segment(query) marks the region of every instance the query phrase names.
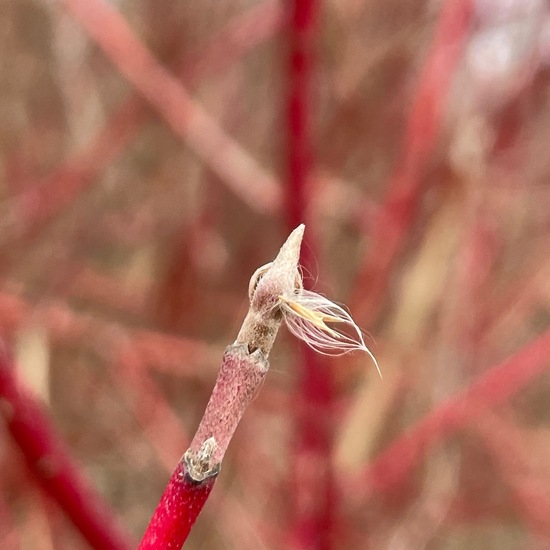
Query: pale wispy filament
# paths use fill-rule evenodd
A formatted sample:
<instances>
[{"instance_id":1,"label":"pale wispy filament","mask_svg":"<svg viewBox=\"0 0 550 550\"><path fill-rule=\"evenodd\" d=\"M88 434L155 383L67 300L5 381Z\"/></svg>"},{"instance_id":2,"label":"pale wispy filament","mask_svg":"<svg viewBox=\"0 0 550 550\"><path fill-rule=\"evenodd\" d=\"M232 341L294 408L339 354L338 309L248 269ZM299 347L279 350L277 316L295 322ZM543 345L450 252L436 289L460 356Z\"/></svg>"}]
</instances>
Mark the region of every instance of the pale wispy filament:
<instances>
[{"instance_id":1,"label":"pale wispy filament","mask_svg":"<svg viewBox=\"0 0 550 550\"><path fill-rule=\"evenodd\" d=\"M372 352L367 348L360 329L351 316L346 310L337 304L318 294L298 287L291 296L279 296L279 305L289 331L319 353L332 356L342 355L355 350L360 350L365 352L371 357L381 377L379 366ZM350 333L343 332L338 325L348 328ZM327 323L336 324L336 327L328 326Z\"/></svg>"}]
</instances>

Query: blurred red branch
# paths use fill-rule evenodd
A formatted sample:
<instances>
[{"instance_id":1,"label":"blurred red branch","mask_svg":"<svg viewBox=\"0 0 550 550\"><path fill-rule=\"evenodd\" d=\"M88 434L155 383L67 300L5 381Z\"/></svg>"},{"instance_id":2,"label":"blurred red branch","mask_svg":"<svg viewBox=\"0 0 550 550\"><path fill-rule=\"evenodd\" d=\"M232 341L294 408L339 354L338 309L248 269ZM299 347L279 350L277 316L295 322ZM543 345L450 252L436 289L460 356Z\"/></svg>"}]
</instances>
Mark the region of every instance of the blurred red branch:
<instances>
[{"instance_id":1,"label":"blurred red branch","mask_svg":"<svg viewBox=\"0 0 550 550\"><path fill-rule=\"evenodd\" d=\"M508 400L547 368L550 360L550 329L502 363L490 369L467 388L436 408L407 432L398 438L377 458L368 466L359 479L355 480L354 487L363 487L362 492L371 496L377 493L387 491L399 485L420 462L427 451L436 444L480 416L484 410L494 407Z\"/></svg>"},{"instance_id":2,"label":"blurred red branch","mask_svg":"<svg viewBox=\"0 0 550 550\"><path fill-rule=\"evenodd\" d=\"M104 550L123 550L131 547L129 538L122 531L114 519L113 513L102 500L86 483L80 473L80 469L72 460L42 408L30 394L22 388L15 375L14 367L5 349L0 349L0 410L6 421L10 433L22 452L28 467L36 477L45 491L55 500L63 511L93 548Z\"/></svg>"},{"instance_id":3,"label":"blurred red branch","mask_svg":"<svg viewBox=\"0 0 550 550\"><path fill-rule=\"evenodd\" d=\"M151 549L179 549L186 540L191 528L204 505L216 480L224 454L238 424L251 400L261 386L269 366L264 356L260 353L252 354L246 344L228 346L224 354L220 371L205 412L189 448L179 462L171 477L140 544L140 550Z\"/></svg>"},{"instance_id":4,"label":"blurred red branch","mask_svg":"<svg viewBox=\"0 0 550 550\"><path fill-rule=\"evenodd\" d=\"M407 234L414 219L415 212L422 193L423 172L435 147L438 133L441 123L448 91L457 65L461 58L464 43L468 33L473 9L471 0L451 0L443 4L434 40L420 76L418 86L405 128L403 145L395 171L388 184L388 190L372 225L373 230L369 250L355 282L350 306L357 311L357 315L365 326L371 325L376 318L384 301L385 293L394 263L405 242Z\"/></svg>"},{"instance_id":5,"label":"blurred red branch","mask_svg":"<svg viewBox=\"0 0 550 550\"><path fill-rule=\"evenodd\" d=\"M74 16L111 61L148 101L166 121L175 134L183 138L191 149L252 209L271 214L277 209L280 199L280 184L256 162L246 151L221 129L215 120L192 98L187 90L159 63L145 46L135 35L119 13L102 0L61 0L69 12Z\"/></svg>"},{"instance_id":6,"label":"blurred red branch","mask_svg":"<svg viewBox=\"0 0 550 550\"><path fill-rule=\"evenodd\" d=\"M334 389L328 364L307 346L301 345L301 367L297 413L296 420L297 424L296 453L291 490L295 500L295 513L293 541L297 548L327 550L332 547L332 536L335 511L337 505L331 457L333 441L331 422L334 403ZM316 0L293 0L290 30L290 42L288 116L288 183L285 202L288 227L292 228L305 221L309 200L307 184L312 172L311 97L312 88L311 83L319 5ZM302 260L306 269L310 269L314 255L312 242L308 239L308 246L303 247Z\"/></svg>"}]
</instances>

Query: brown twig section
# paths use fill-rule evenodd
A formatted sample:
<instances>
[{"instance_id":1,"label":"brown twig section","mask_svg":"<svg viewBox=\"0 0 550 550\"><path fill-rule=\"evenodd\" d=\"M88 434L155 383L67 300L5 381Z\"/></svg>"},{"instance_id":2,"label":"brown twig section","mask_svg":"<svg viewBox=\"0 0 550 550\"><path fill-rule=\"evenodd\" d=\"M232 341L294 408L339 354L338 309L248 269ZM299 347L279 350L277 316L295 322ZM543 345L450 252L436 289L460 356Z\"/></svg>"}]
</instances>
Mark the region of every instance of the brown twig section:
<instances>
[{"instance_id":1,"label":"brown twig section","mask_svg":"<svg viewBox=\"0 0 550 550\"><path fill-rule=\"evenodd\" d=\"M79 471L78 466L74 464L40 406L30 394L23 389L16 378L13 365L5 349L0 343L0 412L5 419L10 433L22 452L28 467L36 477L47 494L55 500L63 511L93 548L104 550L123 550L131 548L130 540L120 529L114 520L112 512L101 499L85 482Z\"/></svg>"},{"instance_id":2,"label":"brown twig section","mask_svg":"<svg viewBox=\"0 0 550 550\"><path fill-rule=\"evenodd\" d=\"M188 92L154 57L141 41L137 38L121 15L114 9L102 0L61 0L67 9L79 22L112 62L161 115L176 134L184 139L190 148L245 202L255 210L273 214L280 202L280 190L278 182L267 172L209 116L207 112L192 98Z\"/></svg>"},{"instance_id":3,"label":"brown twig section","mask_svg":"<svg viewBox=\"0 0 550 550\"><path fill-rule=\"evenodd\" d=\"M171 476L167 487L145 533L139 549L148 550L179 549L185 541L213 486L229 443L246 408L260 387L269 368L268 357L282 320L279 297L294 292L297 279L299 258L304 226L300 225L291 234L274 261L256 272L251 280L250 293L250 308L235 342L226 349L218 377L201 422L189 448Z\"/></svg>"}]
</instances>

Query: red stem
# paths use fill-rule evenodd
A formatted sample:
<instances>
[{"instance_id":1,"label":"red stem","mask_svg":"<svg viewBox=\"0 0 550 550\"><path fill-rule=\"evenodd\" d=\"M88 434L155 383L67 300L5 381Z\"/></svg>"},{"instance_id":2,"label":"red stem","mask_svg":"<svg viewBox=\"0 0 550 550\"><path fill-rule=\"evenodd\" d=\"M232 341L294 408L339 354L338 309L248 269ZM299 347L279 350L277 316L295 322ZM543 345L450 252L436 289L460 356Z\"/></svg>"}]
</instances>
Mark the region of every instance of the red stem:
<instances>
[{"instance_id":1,"label":"red stem","mask_svg":"<svg viewBox=\"0 0 550 550\"><path fill-rule=\"evenodd\" d=\"M70 344L83 343L90 349L98 351L98 340L90 340L89 335L94 334L101 337L114 344L125 344L140 357L141 364L153 367L163 372L177 372L181 376L184 372L191 376L201 376L203 372L200 367L201 364L208 363L219 355L219 350L196 340L173 336L154 331L138 330L121 333L119 325L73 311L62 304L55 303L38 309L18 296L0 291L0 330L10 336L16 333L20 326L32 315L46 327L54 343Z\"/></svg>"},{"instance_id":2,"label":"red stem","mask_svg":"<svg viewBox=\"0 0 550 550\"><path fill-rule=\"evenodd\" d=\"M332 380L326 362L303 344L301 348L302 369L299 387L299 405L297 409L298 439L292 491L295 498L295 521L293 541L297 548L326 550L330 549L336 503L331 459L332 441L331 412L334 400ZM311 75L312 71L314 43L319 4L316 0L294 0L290 31L289 95L288 112L288 183L286 195L286 218L290 229L304 221L307 207L307 184L312 170L311 129L309 115ZM310 240L309 246L303 247L302 260L306 268L311 267L313 252Z\"/></svg>"},{"instance_id":3,"label":"red stem","mask_svg":"<svg viewBox=\"0 0 550 550\"><path fill-rule=\"evenodd\" d=\"M160 549L173 550L179 550L187 538L191 529L204 505L213 487L216 477L210 477L198 483L189 477L184 462L180 461L172 475L165 491L139 546L139 550L156 550Z\"/></svg>"},{"instance_id":4,"label":"red stem","mask_svg":"<svg viewBox=\"0 0 550 550\"><path fill-rule=\"evenodd\" d=\"M0 354L0 410L6 421L10 434L23 453L27 465L42 487L56 502L92 547L101 550L121 550L132 548L128 537L120 529L113 517L113 513L103 501L86 483L79 470L62 444L59 436L47 418L42 408L30 394L22 388L15 376L14 367L5 350L1 349Z\"/></svg>"},{"instance_id":5,"label":"red stem","mask_svg":"<svg viewBox=\"0 0 550 550\"><path fill-rule=\"evenodd\" d=\"M360 480L355 480L354 487L362 487L368 496L390 490L401 484L430 448L480 416L483 411L501 404L514 395L549 366L550 358L550 329L504 362L490 369L475 382L429 414L407 433L396 440L375 460L371 463L363 473Z\"/></svg>"}]
</instances>

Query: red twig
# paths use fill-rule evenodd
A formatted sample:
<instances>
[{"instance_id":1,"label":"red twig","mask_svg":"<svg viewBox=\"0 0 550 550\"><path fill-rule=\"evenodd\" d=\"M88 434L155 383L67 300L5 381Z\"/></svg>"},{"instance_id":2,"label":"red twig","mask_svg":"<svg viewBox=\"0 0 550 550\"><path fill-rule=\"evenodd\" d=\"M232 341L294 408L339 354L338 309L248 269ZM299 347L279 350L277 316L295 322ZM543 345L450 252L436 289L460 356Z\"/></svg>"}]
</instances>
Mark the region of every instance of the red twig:
<instances>
[{"instance_id":1,"label":"red twig","mask_svg":"<svg viewBox=\"0 0 550 550\"><path fill-rule=\"evenodd\" d=\"M476 339L481 342L502 322L507 322L507 330L512 333L525 322L526 317L531 314L540 296L546 294L544 289L550 273L550 264L546 252L549 248L549 239L544 239L533 251L532 256L534 260L529 263L507 287L498 289L487 301L488 303L476 328ZM514 315L509 314L513 311Z\"/></svg>"},{"instance_id":2,"label":"red twig","mask_svg":"<svg viewBox=\"0 0 550 550\"><path fill-rule=\"evenodd\" d=\"M248 405L260 387L269 368L268 357L282 320L281 314L274 305L278 302L279 296L294 292L301 244L304 228L303 224L291 234L274 261L265 268L250 289L250 308L235 342L226 349L219 374L205 412L193 440L173 474L141 542L140 550L151 549L159 550L180 548L187 537L211 490L229 443Z\"/></svg>"},{"instance_id":3,"label":"red twig","mask_svg":"<svg viewBox=\"0 0 550 550\"><path fill-rule=\"evenodd\" d=\"M149 371L144 367L142 354L130 344L122 345L120 350L114 353L114 364L111 370L113 378L124 384L127 392L132 394L131 404L133 415L144 430L150 444L156 451L159 461L166 467L166 471L171 472L175 464L181 455L181 450L189 444L190 436L182 421L171 407L162 393L151 378Z\"/></svg>"},{"instance_id":4,"label":"red twig","mask_svg":"<svg viewBox=\"0 0 550 550\"><path fill-rule=\"evenodd\" d=\"M22 451L26 463L43 488L57 503L93 548L104 550L123 550L131 547L129 540L113 519L113 513L100 498L85 482L79 471L78 465L74 464L42 409L30 395L24 390L16 379L13 365L3 348L0 352L0 409L14 440Z\"/></svg>"},{"instance_id":5,"label":"red twig","mask_svg":"<svg viewBox=\"0 0 550 550\"><path fill-rule=\"evenodd\" d=\"M136 399L131 400L132 413L143 428L157 454L159 460L169 473L181 455L181 450L189 443L188 430L171 408L142 365L143 354L135 349L133 341L115 355L112 374L114 379L128 385L127 389L135 394ZM209 497L210 515L220 521L218 528L221 532L230 534L237 540L240 548L265 548L262 532L266 528L250 521L242 504L236 496L224 491L219 485L217 491L209 496L209 491L202 492L198 490L198 499ZM170 515L166 514L169 502L176 501L174 515L178 515L177 506L183 514L194 488L193 483L189 486L185 483L183 465L178 465L173 477L181 479L181 483L172 483L167 497L160 507L162 511L156 519L157 524L154 531L170 539ZM204 502L198 505L196 500L196 507L200 510ZM251 462L256 457L248 457ZM188 531L181 534L187 536ZM263 476L269 475L262 471ZM257 479L262 479L260 474Z\"/></svg>"},{"instance_id":6,"label":"red twig","mask_svg":"<svg viewBox=\"0 0 550 550\"><path fill-rule=\"evenodd\" d=\"M289 126L288 161L288 190L286 194L286 214L289 227L294 227L298 224L303 222L306 208L306 188L307 180L311 172L311 143L309 114L311 69L316 15L318 8L316 0L294 0L290 32L291 49L290 53L288 122Z\"/></svg>"},{"instance_id":7,"label":"red twig","mask_svg":"<svg viewBox=\"0 0 550 550\"><path fill-rule=\"evenodd\" d=\"M293 535L294 543L298 548L327 549L332 546L331 538L336 500L331 459L332 442L331 413L333 406L333 387L328 365L310 349L301 345L302 370L300 381L297 414L298 434L296 461L294 465L294 477L291 481L295 502L295 522ZM286 215L289 228L293 227L305 220L308 197L307 183L312 171L312 152L310 119L311 83L316 26L319 8L317 0L294 0L290 30L289 98L288 111L288 183L286 195ZM313 253L311 244L303 249L303 264L310 268Z\"/></svg>"},{"instance_id":8,"label":"red twig","mask_svg":"<svg viewBox=\"0 0 550 550\"><path fill-rule=\"evenodd\" d=\"M399 485L420 461L428 449L477 418L485 410L503 403L545 370L550 362L550 329L524 347L514 355L502 363L490 369L469 387L434 410L405 434L396 440L376 459L371 463L363 473L360 480L355 480L355 488L360 487L368 495L383 492Z\"/></svg>"},{"instance_id":9,"label":"red twig","mask_svg":"<svg viewBox=\"0 0 550 550\"><path fill-rule=\"evenodd\" d=\"M186 464L181 461L172 475L155 513L139 546L139 550L179 550L187 538L191 529L204 505L214 485L215 477L213 476L201 481L194 481L190 476Z\"/></svg>"},{"instance_id":10,"label":"red twig","mask_svg":"<svg viewBox=\"0 0 550 550\"><path fill-rule=\"evenodd\" d=\"M456 66L461 57L463 44L467 35L473 8L471 0L451 0L444 3L433 43L419 80L419 84L406 126L403 147L397 163L397 168L389 183L387 193L373 223L372 243L365 261L355 282L351 303L362 323L368 326L375 320L379 312L393 265L404 243L421 195L423 171L435 146L447 95Z\"/></svg>"},{"instance_id":11,"label":"red twig","mask_svg":"<svg viewBox=\"0 0 550 550\"><path fill-rule=\"evenodd\" d=\"M66 7L95 41L111 61L148 101L166 121L172 130L186 141L189 147L252 209L270 213L277 209L280 199L280 189L277 181L257 164L255 160L226 133L190 95L174 76L161 66L141 41L137 38L121 15L103 0L62 0Z\"/></svg>"}]
</instances>

